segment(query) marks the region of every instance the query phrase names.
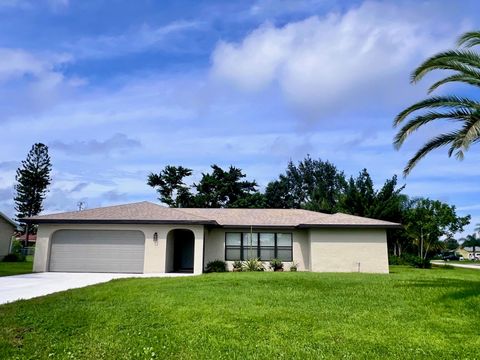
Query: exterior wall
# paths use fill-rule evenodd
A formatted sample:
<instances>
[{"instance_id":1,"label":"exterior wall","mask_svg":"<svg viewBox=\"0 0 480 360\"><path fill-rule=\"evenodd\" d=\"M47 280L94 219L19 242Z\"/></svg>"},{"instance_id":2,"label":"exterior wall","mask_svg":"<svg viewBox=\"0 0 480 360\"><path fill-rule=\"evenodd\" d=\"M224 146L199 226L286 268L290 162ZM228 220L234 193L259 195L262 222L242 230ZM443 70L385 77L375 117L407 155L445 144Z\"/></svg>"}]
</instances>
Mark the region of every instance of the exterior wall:
<instances>
[{"instance_id":1,"label":"exterior wall","mask_svg":"<svg viewBox=\"0 0 480 360\"><path fill-rule=\"evenodd\" d=\"M309 239L311 247L311 271L320 272L357 272L380 273L389 273L386 232L385 229L365 229L353 228L351 229L310 229L309 234Z\"/></svg>"},{"instance_id":2,"label":"exterior wall","mask_svg":"<svg viewBox=\"0 0 480 360\"><path fill-rule=\"evenodd\" d=\"M11 241L15 230L15 228L11 223L7 221L1 216L0 217L0 261L2 257L9 253Z\"/></svg>"},{"instance_id":3,"label":"exterior wall","mask_svg":"<svg viewBox=\"0 0 480 360\"><path fill-rule=\"evenodd\" d=\"M145 250L144 273L161 273L166 272L166 263L167 235L170 230L177 229L187 229L193 231L195 238L194 261L194 273L198 274L202 273L203 265L203 252L204 234L203 225L175 226L177 225L111 225L96 225L42 224L38 227L36 248L33 269L34 272L41 272L48 271L49 258L52 234L56 231L63 229L102 230L139 230L143 232L145 236ZM156 231L158 235L158 241L153 241L153 235Z\"/></svg>"},{"instance_id":4,"label":"exterior wall","mask_svg":"<svg viewBox=\"0 0 480 360\"><path fill-rule=\"evenodd\" d=\"M386 233L385 229L294 229L270 228L272 229L253 229L254 232L291 232L293 241L293 263L297 264L299 271L331 272L357 272L388 273L388 262ZM243 228L231 229L213 228L204 230L204 225L177 226L173 225L95 225L41 224L38 228L33 270L37 272L48 271L49 258L52 234L56 231L62 229L107 230L141 230L145 236L145 250L144 273L162 273L168 271L172 254L167 253L167 238L170 231L176 229L187 229L192 231L195 237L194 260L194 274L201 274L209 261L218 260L225 260L225 232L249 232L250 229ZM153 235L156 231L158 235L158 241L153 241ZM288 270L292 263L286 262L284 270ZM233 262L228 261L227 264L230 270Z\"/></svg>"},{"instance_id":5,"label":"exterior wall","mask_svg":"<svg viewBox=\"0 0 480 360\"><path fill-rule=\"evenodd\" d=\"M308 238L308 230L297 230L277 228L261 229L257 229L253 228L253 232L287 232L292 233L293 245L293 262L284 262L284 269L289 271L289 268L292 263L296 263L299 271L306 271L310 270L310 258ZM213 260L220 260L225 261L225 232L250 232L251 228L239 228L233 229L213 228L206 231L205 250L205 258L204 265ZM233 267L233 261L227 261L227 265L230 271ZM268 269L269 262L264 262L265 267Z\"/></svg>"}]
</instances>

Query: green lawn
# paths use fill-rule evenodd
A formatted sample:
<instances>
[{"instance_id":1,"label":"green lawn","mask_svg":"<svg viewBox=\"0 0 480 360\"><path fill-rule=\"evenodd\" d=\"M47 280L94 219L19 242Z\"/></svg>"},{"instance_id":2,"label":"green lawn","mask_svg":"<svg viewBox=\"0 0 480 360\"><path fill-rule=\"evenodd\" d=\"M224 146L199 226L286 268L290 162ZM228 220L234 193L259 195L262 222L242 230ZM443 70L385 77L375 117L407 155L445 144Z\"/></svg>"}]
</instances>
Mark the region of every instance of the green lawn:
<instances>
[{"instance_id":1,"label":"green lawn","mask_svg":"<svg viewBox=\"0 0 480 360\"><path fill-rule=\"evenodd\" d=\"M27 256L27 260L24 262L1 262L0 260L0 277L3 276L16 275L20 274L31 273L32 272L33 262L33 257L31 256Z\"/></svg>"},{"instance_id":2,"label":"green lawn","mask_svg":"<svg viewBox=\"0 0 480 360\"><path fill-rule=\"evenodd\" d=\"M444 359L478 359L480 346L479 326L480 318L480 271L438 268L425 270L393 266L391 275L290 273L228 273L179 278L126 279L0 306L0 358L57 359L276 359L417 359L421 358Z\"/></svg>"}]
</instances>

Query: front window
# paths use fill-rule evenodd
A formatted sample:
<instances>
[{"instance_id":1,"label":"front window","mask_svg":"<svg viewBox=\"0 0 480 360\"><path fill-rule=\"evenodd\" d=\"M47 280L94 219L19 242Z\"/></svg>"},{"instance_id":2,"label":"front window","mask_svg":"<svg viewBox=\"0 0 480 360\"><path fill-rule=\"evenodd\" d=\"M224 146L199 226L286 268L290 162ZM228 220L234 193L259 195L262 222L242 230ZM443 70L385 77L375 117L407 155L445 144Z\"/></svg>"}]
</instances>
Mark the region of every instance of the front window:
<instances>
[{"instance_id":1,"label":"front window","mask_svg":"<svg viewBox=\"0 0 480 360\"><path fill-rule=\"evenodd\" d=\"M276 258L285 261L292 261L293 258L292 233L270 233L246 232L242 233L238 232L227 232L225 239L225 257L226 261L245 260L253 258L258 258L263 261L269 261Z\"/></svg>"}]
</instances>

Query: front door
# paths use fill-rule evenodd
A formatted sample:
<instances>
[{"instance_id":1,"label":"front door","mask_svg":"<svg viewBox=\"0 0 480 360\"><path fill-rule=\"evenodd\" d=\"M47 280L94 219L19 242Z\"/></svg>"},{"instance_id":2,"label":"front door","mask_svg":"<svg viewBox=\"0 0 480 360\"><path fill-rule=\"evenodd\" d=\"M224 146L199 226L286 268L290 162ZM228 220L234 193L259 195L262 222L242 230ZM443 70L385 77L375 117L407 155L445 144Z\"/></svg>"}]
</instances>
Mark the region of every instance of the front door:
<instances>
[{"instance_id":1,"label":"front door","mask_svg":"<svg viewBox=\"0 0 480 360\"><path fill-rule=\"evenodd\" d=\"M174 243L174 272L192 272L194 263L194 238L193 234L189 230L184 232L180 232L175 236Z\"/></svg>"}]
</instances>

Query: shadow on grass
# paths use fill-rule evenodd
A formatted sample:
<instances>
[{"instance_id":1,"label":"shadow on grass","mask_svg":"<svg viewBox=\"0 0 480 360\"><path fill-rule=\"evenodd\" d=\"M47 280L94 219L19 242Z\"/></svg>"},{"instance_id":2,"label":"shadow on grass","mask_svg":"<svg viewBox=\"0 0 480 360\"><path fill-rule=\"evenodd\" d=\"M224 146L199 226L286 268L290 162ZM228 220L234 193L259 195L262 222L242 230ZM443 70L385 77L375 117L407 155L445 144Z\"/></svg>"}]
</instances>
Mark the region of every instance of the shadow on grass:
<instances>
[{"instance_id":1,"label":"shadow on grass","mask_svg":"<svg viewBox=\"0 0 480 360\"><path fill-rule=\"evenodd\" d=\"M432 280L415 280L411 281L399 286L404 287L409 287L427 289L441 289L447 291L447 293L442 295L439 299L463 300L471 297L480 296L480 277L478 281L466 280L457 280L441 278L436 281Z\"/></svg>"}]
</instances>

